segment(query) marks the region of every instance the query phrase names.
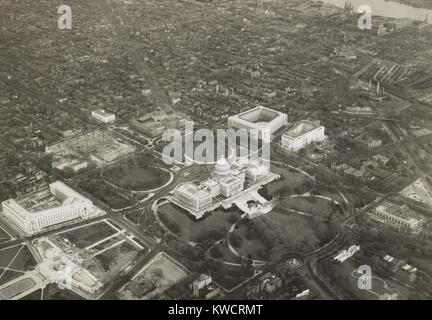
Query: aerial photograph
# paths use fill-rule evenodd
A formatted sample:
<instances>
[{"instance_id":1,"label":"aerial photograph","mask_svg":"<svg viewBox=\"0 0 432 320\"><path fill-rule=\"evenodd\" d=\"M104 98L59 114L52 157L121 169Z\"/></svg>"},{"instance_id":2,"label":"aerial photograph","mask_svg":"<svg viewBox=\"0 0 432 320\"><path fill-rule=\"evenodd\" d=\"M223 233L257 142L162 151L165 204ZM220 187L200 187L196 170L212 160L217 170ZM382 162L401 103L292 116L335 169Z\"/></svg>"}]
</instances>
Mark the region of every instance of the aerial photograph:
<instances>
[{"instance_id":1,"label":"aerial photograph","mask_svg":"<svg viewBox=\"0 0 432 320\"><path fill-rule=\"evenodd\" d=\"M172 301L160 312L165 315L258 314L266 309L266 301L286 300L432 300L432 0L0 0L0 300L97 300ZM214 302L208 310L200 305L208 299Z\"/></svg>"}]
</instances>

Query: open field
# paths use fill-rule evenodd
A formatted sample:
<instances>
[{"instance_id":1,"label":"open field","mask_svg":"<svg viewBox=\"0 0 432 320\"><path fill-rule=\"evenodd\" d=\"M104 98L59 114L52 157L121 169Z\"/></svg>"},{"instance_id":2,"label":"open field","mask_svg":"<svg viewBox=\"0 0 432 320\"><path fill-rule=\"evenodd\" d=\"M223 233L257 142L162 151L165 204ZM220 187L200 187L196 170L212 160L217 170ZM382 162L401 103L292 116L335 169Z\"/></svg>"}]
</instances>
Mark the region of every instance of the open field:
<instances>
[{"instance_id":1,"label":"open field","mask_svg":"<svg viewBox=\"0 0 432 320\"><path fill-rule=\"evenodd\" d=\"M22 273L14 271L8 270L0 269L1 274L2 272L0 279L0 286L5 284L17 278L22 275Z\"/></svg>"},{"instance_id":2,"label":"open field","mask_svg":"<svg viewBox=\"0 0 432 320\"><path fill-rule=\"evenodd\" d=\"M8 241L12 239L10 234L0 226L0 243L2 243Z\"/></svg>"},{"instance_id":3,"label":"open field","mask_svg":"<svg viewBox=\"0 0 432 320\"><path fill-rule=\"evenodd\" d=\"M405 287L396 282L391 279L384 278L375 272L372 272L372 288L368 290L359 289L357 284L359 275L356 271L359 266L363 263L352 258L344 262L343 264L336 262L330 258L322 262L324 263L321 268L327 277L334 283L341 288L354 299L368 300L391 299L403 300L410 299L411 296L409 290Z\"/></svg>"},{"instance_id":4,"label":"open field","mask_svg":"<svg viewBox=\"0 0 432 320\"><path fill-rule=\"evenodd\" d=\"M20 251L21 247L22 246L14 246L12 247L11 247L3 249L0 250L0 268L5 268L9 266L9 265L13 260L16 254Z\"/></svg>"},{"instance_id":5,"label":"open field","mask_svg":"<svg viewBox=\"0 0 432 320\"><path fill-rule=\"evenodd\" d=\"M304 174L293 169L283 167L279 167L274 165L271 169L271 171L282 176L282 179L272 182L267 185L268 193L272 196L282 193L282 195L288 195L293 193L300 194L306 192L310 190L314 184L312 180Z\"/></svg>"},{"instance_id":6,"label":"open field","mask_svg":"<svg viewBox=\"0 0 432 320\"><path fill-rule=\"evenodd\" d=\"M332 238L336 234L336 230L334 230L327 224L312 218L301 216L288 214L280 212L272 212L269 214L262 217L262 220L269 226L279 231L280 238L284 244L288 244L294 248L298 246L303 247L303 245L307 248L314 249L318 246L323 244Z\"/></svg>"},{"instance_id":7,"label":"open field","mask_svg":"<svg viewBox=\"0 0 432 320\"><path fill-rule=\"evenodd\" d=\"M57 234L57 236L63 239L67 239L69 241L78 248L82 249L96 242L106 238L113 235L118 232L109 224L104 221L99 222L95 223L67 231Z\"/></svg>"},{"instance_id":8,"label":"open field","mask_svg":"<svg viewBox=\"0 0 432 320\"><path fill-rule=\"evenodd\" d=\"M218 209L209 214L209 215L198 221L193 220L185 213L179 208L172 204L166 204L159 208L158 213L161 220L167 227L181 238L187 241L199 242L208 241L215 241L224 238L232 224L239 218L240 214L237 210L226 210Z\"/></svg>"},{"instance_id":9,"label":"open field","mask_svg":"<svg viewBox=\"0 0 432 320\"><path fill-rule=\"evenodd\" d=\"M33 279L29 278L25 278L17 281L11 285L9 285L4 288L0 291L0 298L8 300L15 296L24 292L34 287L36 283Z\"/></svg>"},{"instance_id":10,"label":"open field","mask_svg":"<svg viewBox=\"0 0 432 320\"><path fill-rule=\"evenodd\" d=\"M142 214L142 210L137 210L135 211L129 212L124 215L127 220L128 220L134 224L138 226L140 223L140 217Z\"/></svg>"},{"instance_id":11,"label":"open field","mask_svg":"<svg viewBox=\"0 0 432 320\"><path fill-rule=\"evenodd\" d=\"M248 239L260 239L265 248L270 248L282 246L289 251L298 251L304 253L312 251L328 242L335 236L339 229L335 224L325 222L320 219L301 215L281 210L282 209L276 209L265 215L249 221L248 225L249 231L252 235ZM235 231L243 240L247 241L247 237L242 233ZM250 253L247 248L251 247L249 245L245 247L245 254Z\"/></svg>"},{"instance_id":12,"label":"open field","mask_svg":"<svg viewBox=\"0 0 432 320\"><path fill-rule=\"evenodd\" d=\"M27 271L34 269L36 265L36 261L28 248L25 244L18 245L0 250L0 285L4 284L20 276Z\"/></svg>"},{"instance_id":13,"label":"open field","mask_svg":"<svg viewBox=\"0 0 432 320\"><path fill-rule=\"evenodd\" d=\"M93 173L81 175L76 177L76 183L79 188L93 196L107 205L113 209L121 209L130 206L134 204L131 200L120 192L114 187L104 182L100 175L100 171L94 171Z\"/></svg>"},{"instance_id":14,"label":"open field","mask_svg":"<svg viewBox=\"0 0 432 320\"><path fill-rule=\"evenodd\" d=\"M169 173L159 168L155 167L146 166L142 167L138 167L118 166L103 172L104 178L109 182L121 188L129 190L140 191L152 190L161 186L168 182L170 177Z\"/></svg>"},{"instance_id":15,"label":"open field","mask_svg":"<svg viewBox=\"0 0 432 320\"><path fill-rule=\"evenodd\" d=\"M214 281L222 286L226 289L230 290L243 282L252 276L253 276L254 272L253 268L244 265L242 266L235 266L224 264L218 261L219 262L214 262L210 265L209 270L210 268L210 273Z\"/></svg>"},{"instance_id":16,"label":"open field","mask_svg":"<svg viewBox=\"0 0 432 320\"><path fill-rule=\"evenodd\" d=\"M185 169L181 174L178 179L179 183L190 181L198 180L200 181L205 179L209 177L210 175L211 170L211 166L201 165L194 165Z\"/></svg>"},{"instance_id":17,"label":"open field","mask_svg":"<svg viewBox=\"0 0 432 320\"><path fill-rule=\"evenodd\" d=\"M134 299L153 299L162 298L165 290L186 278L190 272L184 268L184 267L176 262L170 257L164 253L160 253L155 256L149 264L145 266L137 276L129 283L124 288L121 293L122 296Z\"/></svg>"},{"instance_id":18,"label":"open field","mask_svg":"<svg viewBox=\"0 0 432 320\"><path fill-rule=\"evenodd\" d=\"M57 284L49 284L41 291L43 292L38 291L34 292L31 294L23 298L23 300L34 298L36 299L38 297L37 293L39 293L39 298L41 294L42 301L43 300L83 300L83 298L82 297L67 289L60 289Z\"/></svg>"},{"instance_id":19,"label":"open field","mask_svg":"<svg viewBox=\"0 0 432 320\"><path fill-rule=\"evenodd\" d=\"M282 200L280 205L284 208L291 209L309 214L313 216L325 219L330 217L334 213L340 214L340 212L332 202L326 199L321 198L309 197L295 197Z\"/></svg>"},{"instance_id":20,"label":"open field","mask_svg":"<svg viewBox=\"0 0 432 320\"><path fill-rule=\"evenodd\" d=\"M221 242L214 246L209 252L211 257L220 261L231 263L235 263L237 264L242 263L242 262L241 258L232 253L225 242Z\"/></svg>"},{"instance_id":21,"label":"open field","mask_svg":"<svg viewBox=\"0 0 432 320\"><path fill-rule=\"evenodd\" d=\"M39 289L35 291L34 291L26 296L20 299L21 300L42 300L42 291L43 290Z\"/></svg>"},{"instance_id":22,"label":"open field","mask_svg":"<svg viewBox=\"0 0 432 320\"><path fill-rule=\"evenodd\" d=\"M420 269L427 273L427 274L432 275L432 257L429 255L420 255L422 256L413 257L411 256L407 257L412 264L416 266Z\"/></svg>"},{"instance_id":23,"label":"open field","mask_svg":"<svg viewBox=\"0 0 432 320\"><path fill-rule=\"evenodd\" d=\"M80 259L76 262L92 273L95 277L104 282L109 280L125 267L132 262L141 250L148 249L141 244L134 242L133 237L117 226L109 222L109 220L105 220L52 235L50 238L63 252L67 252L80 255Z\"/></svg>"},{"instance_id":24,"label":"open field","mask_svg":"<svg viewBox=\"0 0 432 320\"><path fill-rule=\"evenodd\" d=\"M70 290L66 289L60 289L57 284L48 284L45 288L37 290L20 299L21 300L83 300L83 298Z\"/></svg>"},{"instance_id":25,"label":"open field","mask_svg":"<svg viewBox=\"0 0 432 320\"><path fill-rule=\"evenodd\" d=\"M239 246L235 248L238 253L242 256L250 259L265 260L267 257L267 253L271 248L266 245L259 237L260 236L253 235L249 237L248 234L248 228L246 224L240 223L236 229L240 235L242 240L239 244Z\"/></svg>"}]
</instances>

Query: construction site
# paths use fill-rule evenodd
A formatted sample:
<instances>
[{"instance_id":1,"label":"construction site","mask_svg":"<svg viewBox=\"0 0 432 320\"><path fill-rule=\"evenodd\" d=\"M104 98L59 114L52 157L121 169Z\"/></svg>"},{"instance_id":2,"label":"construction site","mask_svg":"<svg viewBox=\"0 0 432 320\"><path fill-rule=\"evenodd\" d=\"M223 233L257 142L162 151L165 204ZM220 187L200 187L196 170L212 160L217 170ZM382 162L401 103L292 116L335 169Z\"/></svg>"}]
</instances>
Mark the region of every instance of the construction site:
<instances>
[{"instance_id":1,"label":"construction site","mask_svg":"<svg viewBox=\"0 0 432 320\"><path fill-rule=\"evenodd\" d=\"M53 160L52 164L53 168L62 169L69 167L76 171L82 168L86 168L91 161L98 166L103 166L113 162L135 151L135 148L116 138L106 131L97 130L92 132L80 135L46 147L46 153L50 153L53 154Z\"/></svg>"}]
</instances>

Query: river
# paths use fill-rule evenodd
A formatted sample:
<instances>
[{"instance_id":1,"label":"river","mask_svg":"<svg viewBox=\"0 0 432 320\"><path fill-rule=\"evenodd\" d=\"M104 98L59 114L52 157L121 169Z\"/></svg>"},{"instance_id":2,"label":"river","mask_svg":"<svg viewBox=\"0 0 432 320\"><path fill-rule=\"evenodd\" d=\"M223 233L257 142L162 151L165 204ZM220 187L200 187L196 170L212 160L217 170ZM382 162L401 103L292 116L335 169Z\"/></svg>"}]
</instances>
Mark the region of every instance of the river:
<instances>
[{"instance_id":1,"label":"river","mask_svg":"<svg viewBox=\"0 0 432 320\"><path fill-rule=\"evenodd\" d=\"M408 5L401 4L397 2L385 0L348 0L352 3L355 12L360 5L369 5L372 10L372 14L381 16L399 18L407 18L419 21L424 21L428 14L428 23L432 23L432 9L415 8ZM332 4L343 8L345 4L346 0L320 0L326 3Z\"/></svg>"}]
</instances>

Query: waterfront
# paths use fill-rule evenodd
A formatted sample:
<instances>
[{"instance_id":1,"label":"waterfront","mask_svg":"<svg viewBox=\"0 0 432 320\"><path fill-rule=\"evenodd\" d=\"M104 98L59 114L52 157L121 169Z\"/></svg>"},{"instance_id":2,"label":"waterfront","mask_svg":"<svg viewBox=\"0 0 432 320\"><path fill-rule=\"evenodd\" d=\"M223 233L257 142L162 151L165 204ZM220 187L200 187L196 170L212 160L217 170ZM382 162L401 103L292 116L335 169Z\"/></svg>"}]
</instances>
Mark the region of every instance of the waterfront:
<instances>
[{"instance_id":1,"label":"waterfront","mask_svg":"<svg viewBox=\"0 0 432 320\"><path fill-rule=\"evenodd\" d=\"M352 4L355 11L361 5L368 5L371 7L373 15L377 15L381 16L399 18L407 18L419 21L424 21L428 14L428 23L432 23L432 10L430 9L417 8L402 4L393 1L383 0L349 0ZM322 0L322 2L335 5L339 7L344 7L346 0Z\"/></svg>"}]
</instances>

